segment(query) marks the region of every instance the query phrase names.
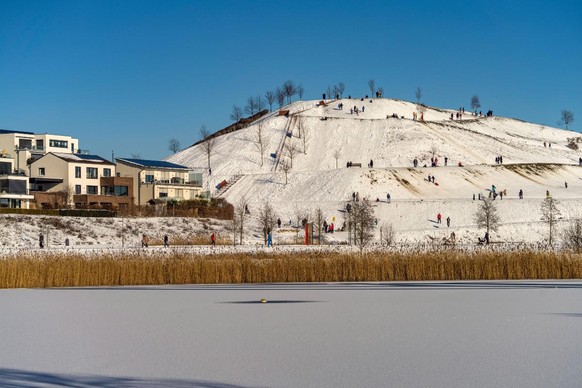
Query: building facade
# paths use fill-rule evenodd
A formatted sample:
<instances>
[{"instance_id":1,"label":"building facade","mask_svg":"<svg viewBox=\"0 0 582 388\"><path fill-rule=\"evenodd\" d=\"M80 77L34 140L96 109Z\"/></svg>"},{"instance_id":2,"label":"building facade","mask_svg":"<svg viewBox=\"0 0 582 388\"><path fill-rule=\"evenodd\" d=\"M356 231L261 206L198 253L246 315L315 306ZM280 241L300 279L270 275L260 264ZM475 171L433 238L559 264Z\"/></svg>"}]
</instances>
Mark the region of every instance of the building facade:
<instances>
[{"instance_id":1,"label":"building facade","mask_svg":"<svg viewBox=\"0 0 582 388\"><path fill-rule=\"evenodd\" d=\"M135 204L139 206L144 205L152 200L159 200L163 201L174 200L178 201L195 199L202 192L202 175L193 171L188 167L164 161L159 161L138 159L116 158L117 166L117 172L120 177L130 177L134 179L134 196Z\"/></svg>"},{"instance_id":2,"label":"building facade","mask_svg":"<svg viewBox=\"0 0 582 388\"><path fill-rule=\"evenodd\" d=\"M28 177L22 174L15 173L14 160L15 159L4 156L0 158L0 207L15 208L23 208L27 209L30 207L30 203L35 197L29 193L29 181Z\"/></svg>"}]
</instances>

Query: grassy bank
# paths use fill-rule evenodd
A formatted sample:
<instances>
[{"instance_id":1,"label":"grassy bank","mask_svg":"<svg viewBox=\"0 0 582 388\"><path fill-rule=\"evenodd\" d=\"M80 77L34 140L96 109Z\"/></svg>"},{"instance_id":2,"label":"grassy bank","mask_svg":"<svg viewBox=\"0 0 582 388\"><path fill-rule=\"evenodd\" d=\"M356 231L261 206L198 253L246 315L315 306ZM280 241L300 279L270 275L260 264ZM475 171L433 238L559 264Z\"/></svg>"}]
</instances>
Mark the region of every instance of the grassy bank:
<instances>
[{"instance_id":1,"label":"grassy bank","mask_svg":"<svg viewBox=\"0 0 582 388\"><path fill-rule=\"evenodd\" d=\"M383 281L530 279L582 279L582 256L577 254L536 252L481 252L472 254L453 252L405 253L400 254L388 253L351 254L347 253L319 253L274 254L228 254L217 256L200 256L185 254L158 257L135 255L125 257L102 255L93 259L82 256L68 256L64 258L54 255L19 257L6 257L0 261L0 288L138 285L187 284L296 282Z\"/></svg>"}]
</instances>

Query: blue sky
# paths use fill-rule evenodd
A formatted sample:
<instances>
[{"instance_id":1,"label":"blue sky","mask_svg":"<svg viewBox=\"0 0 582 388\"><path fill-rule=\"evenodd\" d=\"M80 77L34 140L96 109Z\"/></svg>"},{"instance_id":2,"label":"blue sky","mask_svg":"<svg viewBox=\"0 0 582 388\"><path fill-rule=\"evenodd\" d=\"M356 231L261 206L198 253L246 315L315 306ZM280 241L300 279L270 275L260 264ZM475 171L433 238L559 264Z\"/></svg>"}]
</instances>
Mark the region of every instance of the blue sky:
<instances>
[{"instance_id":1,"label":"blue sky","mask_svg":"<svg viewBox=\"0 0 582 388\"><path fill-rule=\"evenodd\" d=\"M575 112L574 129L582 129L582 1L475 1L358 1L292 1L112 1L100 0L50 1L0 0L0 128L71 135L80 139L80 147L106 157L139 154L144 158L159 159L169 155L168 140L176 137L184 148L197 140L202 123L213 131L228 125L233 104L244 106L246 100L290 80L303 84L306 99L318 99L328 86L343 81L348 95L357 96L369 93L367 81L373 78L386 96L413 101L416 87L422 87L426 104L446 108L469 107L472 95L479 95L483 110L493 109L496 114L556 127L562 108Z\"/></svg>"}]
</instances>

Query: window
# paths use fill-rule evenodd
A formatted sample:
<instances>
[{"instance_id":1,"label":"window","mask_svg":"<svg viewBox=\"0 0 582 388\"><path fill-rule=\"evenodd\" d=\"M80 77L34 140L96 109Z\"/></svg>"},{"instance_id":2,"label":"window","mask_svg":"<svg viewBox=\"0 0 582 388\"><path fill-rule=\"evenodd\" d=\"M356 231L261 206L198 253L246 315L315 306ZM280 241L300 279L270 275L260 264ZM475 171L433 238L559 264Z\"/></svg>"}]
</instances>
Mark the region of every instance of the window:
<instances>
[{"instance_id":1,"label":"window","mask_svg":"<svg viewBox=\"0 0 582 388\"><path fill-rule=\"evenodd\" d=\"M87 179L97 179L98 177L98 169L96 168L91 167L87 167L86 170Z\"/></svg>"},{"instance_id":2,"label":"window","mask_svg":"<svg viewBox=\"0 0 582 388\"><path fill-rule=\"evenodd\" d=\"M103 176L106 177L111 177L111 169L109 168L104 168L103 171Z\"/></svg>"},{"instance_id":3,"label":"window","mask_svg":"<svg viewBox=\"0 0 582 388\"><path fill-rule=\"evenodd\" d=\"M148 183L153 183L154 181L154 175L152 175L146 174L145 177L145 182Z\"/></svg>"},{"instance_id":4,"label":"window","mask_svg":"<svg viewBox=\"0 0 582 388\"><path fill-rule=\"evenodd\" d=\"M94 194L94 195L98 194L98 186L95 186L87 185L87 194Z\"/></svg>"},{"instance_id":5,"label":"window","mask_svg":"<svg viewBox=\"0 0 582 388\"><path fill-rule=\"evenodd\" d=\"M81 195L81 185L75 185L75 194L79 195L80 193Z\"/></svg>"},{"instance_id":6,"label":"window","mask_svg":"<svg viewBox=\"0 0 582 388\"><path fill-rule=\"evenodd\" d=\"M38 175L41 176L45 176L45 169L44 167L40 167L38 170Z\"/></svg>"},{"instance_id":7,"label":"window","mask_svg":"<svg viewBox=\"0 0 582 388\"><path fill-rule=\"evenodd\" d=\"M81 168L80 166L76 166L75 169L75 178L81 178Z\"/></svg>"},{"instance_id":8,"label":"window","mask_svg":"<svg viewBox=\"0 0 582 388\"><path fill-rule=\"evenodd\" d=\"M36 149L39 150L44 150L44 141L41 139L37 139L36 142Z\"/></svg>"},{"instance_id":9,"label":"window","mask_svg":"<svg viewBox=\"0 0 582 388\"><path fill-rule=\"evenodd\" d=\"M59 140L49 139L49 145L50 147L61 148L68 148L68 141L63 140Z\"/></svg>"},{"instance_id":10,"label":"window","mask_svg":"<svg viewBox=\"0 0 582 388\"><path fill-rule=\"evenodd\" d=\"M19 139L19 143L18 148L21 149L32 149L32 139Z\"/></svg>"}]
</instances>

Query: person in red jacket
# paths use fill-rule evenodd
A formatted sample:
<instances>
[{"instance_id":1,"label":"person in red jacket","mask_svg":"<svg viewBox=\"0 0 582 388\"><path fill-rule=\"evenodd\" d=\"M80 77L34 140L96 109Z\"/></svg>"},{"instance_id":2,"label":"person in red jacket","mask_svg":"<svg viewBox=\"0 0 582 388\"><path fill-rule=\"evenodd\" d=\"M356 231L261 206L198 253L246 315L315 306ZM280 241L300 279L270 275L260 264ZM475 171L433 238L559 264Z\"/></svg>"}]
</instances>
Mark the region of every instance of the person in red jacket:
<instances>
[{"instance_id":1,"label":"person in red jacket","mask_svg":"<svg viewBox=\"0 0 582 388\"><path fill-rule=\"evenodd\" d=\"M211 245L215 246L215 236L214 231L211 235Z\"/></svg>"},{"instance_id":2,"label":"person in red jacket","mask_svg":"<svg viewBox=\"0 0 582 388\"><path fill-rule=\"evenodd\" d=\"M437 217L437 221L440 225L441 221L441 217L442 218L440 213L438 213Z\"/></svg>"}]
</instances>

